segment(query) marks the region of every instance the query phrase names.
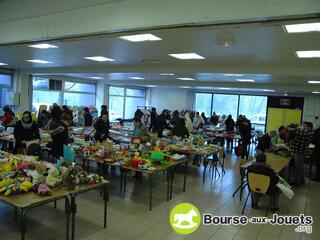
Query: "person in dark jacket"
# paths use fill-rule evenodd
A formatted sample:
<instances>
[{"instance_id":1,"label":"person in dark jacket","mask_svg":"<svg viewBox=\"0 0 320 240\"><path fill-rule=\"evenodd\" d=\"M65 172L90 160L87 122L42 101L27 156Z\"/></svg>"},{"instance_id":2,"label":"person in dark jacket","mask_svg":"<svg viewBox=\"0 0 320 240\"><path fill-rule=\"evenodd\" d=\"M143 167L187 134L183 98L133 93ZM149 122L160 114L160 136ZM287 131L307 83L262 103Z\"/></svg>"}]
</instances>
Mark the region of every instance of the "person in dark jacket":
<instances>
[{"instance_id":1,"label":"person in dark jacket","mask_svg":"<svg viewBox=\"0 0 320 240\"><path fill-rule=\"evenodd\" d=\"M47 125L50 119L49 113L45 110L42 110L37 121L37 124L38 128L45 128Z\"/></svg>"},{"instance_id":2,"label":"person in dark jacket","mask_svg":"<svg viewBox=\"0 0 320 240\"><path fill-rule=\"evenodd\" d=\"M102 105L101 108L101 112L100 116L106 115L109 116L109 114L108 109L106 105Z\"/></svg>"},{"instance_id":3,"label":"person in dark jacket","mask_svg":"<svg viewBox=\"0 0 320 240\"><path fill-rule=\"evenodd\" d=\"M314 157L314 158L316 162L316 178L312 180L320 181L320 127L314 131L313 138L313 144L315 144Z\"/></svg>"},{"instance_id":4,"label":"person in dark jacket","mask_svg":"<svg viewBox=\"0 0 320 240\"><path fill-rule=\"evenodd\" d=\"M90 112L88 107L85 107L84 110L84 126L92 126L92 116Z\"/></svg>"},{"instance_id":5,"label":"person in dark jacket","mask_svg":"<svg viewBox=\"0 0 320 240\"><path fill-rule=\"evenodd\" d=\"M8 127L10 127L15 126L16 122L15 115L12 110L11 110L9 106L5 106L3 107L4 115L0 117L0 121L2 121L4 126L7 128Z\"/></svg>"},{"instance_id":6,"label":"person in dark jacket","mask_svg":"<svg viewBox=\"0 0 320 240\"><path fill-rule=\"evenodd\" d=\"M62 107L62 111L61 120L62 118L65 119L69 119L67 120L71 121L71 125L72 125L73 119L73 112L65 105L63 105Z\"/></svg>"},{"instance_id":7,"label":"person in dark jacket","mask_svg":"<svg viewBox=\"0 0 320 240\"><path fill-rule=\"evenodd\" d=\"M216 126L218 124L219 118L214 111L213 114L210 119L210 123L214 126Z\"/></svg>"},{"instance_id":8,"label":"person in dark jacket","mask_svg":"<svg viewBox=\"0 0 320 240\"><path fill-rule=\"evenodd\" d=\"M202 112L201 115L202 119L203 118L205 126L207 123L208 125L208 121L207 117L206 117L204 112Z\"/></svg>"},{"instance_id":9,"label":"person in dark jacket","mask_svg":"<svg viewBox=\"0 0 320 240\"><path fill-rule=\"evenodd\" d=\"M279 197L280 193L279 188L275 185L279 182L279 178L271 167L266 162L266 156L264 153L260 153L256 155L256 162L255 162L251 165L247 167L247 174L251 172L251 173L255 173L265 175L269 177L270 177L270 184L268 189L266 193L268 195L271 197L271 210L274 212L278 210L279 210L278 205ZM258 208L258 205L261 194L253 192L252 195L252 208Z\"/></svg>"},{"instance_id":10,"label":"person in dark jacket","mask_svg":"<svg viewBox=\"0 0 320 240\"><path fill-rule=\"evenodd\" d=\"M68 143L69 135L68 130L68 126L61 120L62 115L62 111L59 106L54 106L51 112L52 117L48 124L48 131L51 136L52 140L52 155L58 159L63 156L63 145ZM64 116L69 119L71 117L66 115Z\"/></svg>"},{"instance_id":11,"label":"person in dark jacket","mask_svg":"<svg viewBox=\"0 0 320 240\"><path fill-rule=\"evenodd\" d=\"M108 115L104 114L99 118L95 124L95 132L94 137L96 141L102 142L106 140L109 136L109 131L110 127L109 122Z\"/></svg>"},{"instance_id":12,"label":"person in dark jacket","mask_svg":"<svg viewBox=\"0 0 320 240\"><path fill-rule=\"evenodd\" d=\"M225 129L227 133L228 134L233 133L235 130L235 125L236 125L231 115L228 115L227 119L225 121ZM233 138L232 138L227 135L226 139L227 141L227 147L228 151L230 148L230 144L231 142L231 147L234 147L232 146L233 144Z\"/></svg>"},{"instance_id":13,"label":"person in dark jacket","mask_svg":"<svg viewBox=\"0 0 320 240\"><path fill-rule=\"evenodd\" d=\"M174 127L178 124L180 119L179 112L178 110L175 110L172 115L172 117L170 123Z\"/></svg>"},{"instance_id":14,"label":"person in dark jacket","mask_svg":"<svg viewBox=\"0 0 320 240\"><path fill-rule=\"evenodd\" d=\"M271 133L267 133L262 136L258 141L258 144L256 148L257 149L263 152L264 152L269 149L271 148L272 144L272 138L276 136L276 132L274 131L269 132Z\"/></svg>"},{"instance_id":15,"label":"person in dark jacket","mask_svg":"<svg viewBox=\"0 0 320 240\"><path fill-rule=\"evenodd\" d=\"M14 149L14 153L17 153L19 149L24 148L27 141L36 140L40 140L40 136L38 127L36 123L32 121L32 116L30 112L26 110L23 114L22 120L18 121L14 129L14 134L16 141L15 147Z\"/></svg>"},{"instance_id":16,"label":"person in dark jacket","mask_svg":"<svg viewBox=\"0 0 320 240\"><path fill-rule=\"evenodd\" d=\"M247 157L246 158L247 161L249 154L249 149L251 141L251 122L246 117L242 122L240 126L239 125L239 130L241 138L241 142L243 145L243 150L241 158Z\"/></svg>"},{"instance_id":17,"label":"person in dark jacket","mask_svg":"<svg viewBox=\"0 0 320 240\"><path fill-rule=\"evenodd\" d=\"M169 126L167 122L167 110L163 110L161 114L158 117L159 124L158 133L158 137L161 138L162 138L163 134L163 130L165 129L169 129Z\"/></svg>"},{"instance_id":18,"label":"person in dark jacket","mask_svg":"<svg viewBox=\"0 0 320 240\"><path fill-rule=\"evenodd\" d=\"M187 129L185 124L185 120L184 118L180 118L178 123L174 128L173 127L172 134L178 137L184 138L188 138L189 137L189 133L188 129Z\"/></svg>"},{"instance_id":19,"label":"person in dark jacket","mask_svg":"<svg viewBox=\"0 0 320 240\"><path fill-rule=\"evenodd\" d=\"M158 114L157 115L156 108L154 107L152 107L150 116L151 118L150 117L150 122L149 131L156 131L154 130L152 129L156 129L156 118Z\"/></svg>"}]
</instances>

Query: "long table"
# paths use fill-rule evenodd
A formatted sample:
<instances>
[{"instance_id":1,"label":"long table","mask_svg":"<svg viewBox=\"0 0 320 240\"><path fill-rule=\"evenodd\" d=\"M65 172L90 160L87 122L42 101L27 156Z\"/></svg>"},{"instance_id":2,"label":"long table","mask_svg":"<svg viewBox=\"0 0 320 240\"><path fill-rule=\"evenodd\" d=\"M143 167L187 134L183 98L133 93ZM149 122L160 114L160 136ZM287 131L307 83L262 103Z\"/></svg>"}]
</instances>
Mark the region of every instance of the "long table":
<instances>
[{"instance_id":1,"label":"long table","mask_svg":"<svg viewBox=\"0 0 320 240\"><path fill-rule=\"evenodd\" d=\"M88 167L89 160L103 165L107 165L112 167L116 167L120 169L120 193L125 192L126 190L126 179L128 171L135 171L140 172L143 174L147 174L149 179L149 210L152 211L153 189L153 177L156 173L163 172L167 172L167 201L172 199L172 194L174 174L174 168L179 165L184 165L184 173L183 190L184 193L186 189L186 180L187 176L188 160L187 158L180 160L176 162L170 162L170 164L162 165L151 165L156 168L153 170L144 170L138 169L128 165L122 164L117 163L119 162L106 162L102 159L90 156L91 157L86 157L77 155L77 158L83 161L83 165L85 165L85 161L87 161L87 170L89 170Z\"/></svg>"},{"instance_id":2,"label":"long table","mask_svg":"<svg viewBox=\"0 0 320 240\"><path fill-rule=\"evenodd\" d=\"M71 215L71 239L74 240L75 226L75 216L77 207L76 200L76 196L81 193L90 191L99 188L104 188L104 193L103 197L104 201L104 228L106 228L107 214L107 202L109 198L107 187L108 181L104 181L103 183L93 184L85 184L77 185L75 189L71 190L68 190L61 187L53 188L51 190L51 194L48 196L41 196L36 193L31 192L8 196L0 195L0 201L4 202L10 205L15 207L15 217L18 210L20 217L20 224L21 240L25 240L26 230L26 216L30 209L52 202L56 203L56 201L61 199L65 199L66 228L66 239L68 240L70 235L70 213Z\"/></svg>"}]
</instances>

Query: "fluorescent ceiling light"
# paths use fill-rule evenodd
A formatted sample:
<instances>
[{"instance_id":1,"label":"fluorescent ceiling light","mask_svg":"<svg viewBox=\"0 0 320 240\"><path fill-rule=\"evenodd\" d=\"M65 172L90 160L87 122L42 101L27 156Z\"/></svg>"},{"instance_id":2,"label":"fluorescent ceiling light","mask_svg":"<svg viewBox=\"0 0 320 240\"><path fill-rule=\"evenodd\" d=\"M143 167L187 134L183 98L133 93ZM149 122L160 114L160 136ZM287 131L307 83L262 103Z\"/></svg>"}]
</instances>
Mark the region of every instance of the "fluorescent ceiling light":
<instances>
[{"instance_id":1,"label":"fluorescent ceiling light","mask_svg":"<svg viewBox=\"0 0 320 240\"><path fill-rule=\"evenodd\" d=\"M137 34L135 35L121 36L120 38L128 41L135 42L152 41L157 41L162 40L162 39L154 35L150 34Z\"/></svg>"},{"instance_id":2,"label":"fluorescent ceiling light","mask_svg":"<svg viewBox=\"0 0 320 240\"><path fill-rule=\"evenodd\" d=\"M289 33L294 33L311 32L319 32L320 30L320 22L315 22L317 23L311 23L295 24L285 25L286 31Z\"/></svg>"},{"instance_id":3,"label":"fluorescent ceiling light","mask_svg":"<svg viewBox=\"0 0 320 240\"><path fill-rule=\"evenodd\" d=\"M251 79L237 79L237 81L242 82L255 82L255 80Z\"/></svg>"},{"instance_id":4,"label":"fluorescent ceiling light","mask_svg":"<svg viewBox=\"0 0 320 240\"><path fill-rule=\"evenodd\" d=\"M41 49L57 48L59 47L51 44L43 43L41 44L39 44L29 45L29 47Z\"/></svg>"},{"instance_id":5,"label":"fluorescent ceiling light","mask_svg":"<svg viewBox=\"0 0 320 240\"><path fill-rule=\"evenodd\" d=\"M100 80L105 79L101 77L90 77L91 79L95 79Z\"/></svg>"},{"instance_id":6,"label":"fluorescent ceiling light","mask_svg":"<svg viewBox=\"0 0 320 240\"><path fill-rule=\"evenodd\" d=\"M157 87L155 85L147 85L145 86L150 88Z\"/></svg>"},{"instance_id":7,"label":"fluorescent ceiling light","mask_svg":"<svg viewBox=\"0 0 320 240\"><path fill-rule=\"evenodd\" d=\"M101 56L94 56L90 57L84 57L84 58L89 60L101 62L108 61L115 61L114 59L108 58Z\"/></svg>"},{"instance_id":8,"label":"fluorescent ceiling light","mask_svg":"<svg viewBox=\"0 0 320 240\"><path fill-rule=\"evenodd\" d=\"M32 59L31 60L27 60L25 61L35 63L44 64L48 64L53 62L42 60L36 59Z\"/></svg>"},{"instance_id":9,"label":"fluorescent ceiling light","mask_svg":"<svg viewBox=\"0 0 320 240\"><path fill-rule=\"evenodd\" d=\"M181 77L176 79L182 80L191 81L195 79L191 78L185 77Z\"/></svg>"},{"instance_id":10,"label":"fluorescent ceiling light","mask_svg":"<svg viewBox=\"0 0 320 240\"><path fill-rule=\"evenodd\" d=\"M0 66L4 66L8 65L8 64L0 62Z\"/></svg>"},{"instance_id":11,"label":"fluorescent ceiling light","mask_svg":"<svg viewBox=\"0 0 320 240\"><path fill-rule=\"evenodd\" d=\"M231 90L231 88L221 87L219 87L215 89L219 90Z\"/></svg>"},{"instance_id":12,"label":"fluorescent ceiling light","mask_svg":"<svg viewBox=\"0 0 320 240\"><path fill-rule=\"evenodd\" d=\"M169 56L179 59L185 60L196 59L205 59L204 57L199 55L196 53L181 53L177 54L169 54Z\"/></svg>"},{"instance_id":13,"label":"fluorescent ceiling light","mask_svg":"<svg viewBox=\"0 0 320 240\"><path fill-rule=\"evenodd\" d=\"M145 78L141 77L129 77L130 79L139 80L143 80Z\"/></svg>"},{"instance_id":14,"label":"fluorescent ceiling light","mask_svg":"<svg viewBox=\"0 0 320 240\"><path fill-rule=\"evenodd\" d=\"M316 94L320 94L320 92L318 91L314 91L311 93Z\"/></svg>"},{"instance_id":15,"label":"fluorescent ceiling light","mask_svg":"<svg viewBox=\"0 0 320 240\"><path fill-rule=\"evenodd\" d=\"M175 74L171 73L160 73L160 75L165 76L173 76Z\"/></svg>"},{"instance_id":16,"label":"fluorescent ceiling light","mask_svg":"<svg viewBox=\"0 0 320 240\"><path fill-rule=\"evenodd\" d=\"M313 50L311 51L296 51L296 53L299 59L300 58L320 58L320 50Z\"/></svg>"},{"instance_id":17,"label":"fluorescent ceiling light","mask_svg":"<svg viewBox=\"0 0 320 240\"><path fill-rule=\"evenodd\" d=\"M313 84L320 84L320 81L308 81L308 83Z\"/></svg>"},{"instance_id":18,"label":"fluorescent ceiling light","mask_svg":"<svg viewBox=\"0 0 320 240\"><path fill-rule=\"evenodd\" d=\"M276 90L267 89L263 89L264 92L274 92Z\"/></svg>"},{"instance_id":19,"label":"fluorescent ceiling light","mask_svg":"<svg viewBox=\"0 0 320 240\"><path fill-rule=\"evenodd\" d=\"M243 74L222 74L225 76L237 76L240 77L238 76L243 76Z\"/></svg>"},{"instance_id":20,"label":"fluorescent ceiling light","mask_svg":"<svg viewBox=\"0 0 320 240\"><path fill-rule=\"evenodd\" d=\"M180 86L180 88L192 88L189 86Z\"/></svg>"}]
</instances>

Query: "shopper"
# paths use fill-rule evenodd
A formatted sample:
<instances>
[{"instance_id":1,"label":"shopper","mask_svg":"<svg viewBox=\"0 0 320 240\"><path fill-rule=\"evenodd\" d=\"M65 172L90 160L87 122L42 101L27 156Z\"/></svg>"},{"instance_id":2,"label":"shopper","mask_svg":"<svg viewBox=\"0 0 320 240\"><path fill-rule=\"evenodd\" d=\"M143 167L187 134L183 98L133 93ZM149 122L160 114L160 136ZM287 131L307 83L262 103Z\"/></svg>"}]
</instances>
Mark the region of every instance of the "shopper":
<instances>
[{"instance_id":1,"label":"shopper","mask_svg":"<svg viewBox=\"0 0 320 240\"><path fill-rule=\"evenodd\" d=\"M227 150L229 150L230 148L230 142L231 144L231 148L234 146L232 146L233 142L233 134L235 130L235 123L231 115L228 115L228 116L225 122L226 139L227 143Z\"/></svg>"},{"instance_id":2,"label":"shopper","mask_svg":"<svg viewBox=\"0 0 320 240\"><path fill-rule=\"evenodd\" d=\"M140 118L134 118L133 122L134 124L133 137L140 138L141 138L142 142L147 142L149 139L149 131L147 127L143 124L142 123Z\"/></svg>"},{"instance_id":3,"label":"shopper","mask_svg":"<svg viewBox=\"0 0 320 240\"><path fill-rule=\"evenodd\" d=\"M218 121L219 119L215 112L213 112L213 114L210 119L210 121L211 125L216 126L218 125Z\"/></svg>"},{"instance_id":4,"label":"shopper","mask_svg":"<svg viewBox=\"0 0 320 240\"><path fill-rule=\"evenodd\" d=\"M256 161L251 165L247 167L247 174L251 173L255 173L265 175L269 177L270 177L270 182L269 187L266 193L266 194L270 196L271 210L274 212L279 210L278 205L280 192L278 187L275 185L279 182L279 178L271 167L271 166L266 163L266 155L262 153L256 155ZM258 207L259 201L262 194L254 192L252 194L252 208L257 209Z\"/></svg>"},{"instance_id":5,"label":"shopper","mask_svg":"<svg viewBox=\"0 0 320 240\"><path fill-rule=\"evenodd\" d=\"M190 134L193 132L193 124L188 111L187 110L184 116L185 120L185 122L186 126Z\"/></svg>"},{"instance_id":6,"label":"shopper","mask_svg":"<svg viewBox=\"0 0 320 240\"><path fill-rule=\"evenodd\" d=\"M239 130L241 138L241 142L243 146L242 156L241 157L243 160L244 156L247 161L249 155L249 151L251 140L251 122L247 118L243 118L242 122L239 126Z\"/></svg>"},{"instance_id":7,"label":"shopper","mask_svg":"<svg viewBox=\"0 0 320 240\"><path fill-rule=\"evenodd\" d=\"M158 115L155 107L152 107L150 117L150 122L149 131L152 131L157 132L158 130L158 125L157 127L158 123L157 124L156 119Z\"/></svg>"},{"instance_id":8,"label":"shopper","mask_svg":"<svg viewBox=\"0 0 320 240\"><path fill-rule=\"evenodd\" d=\"M42 110L38 118L37 123L38 128L45 128L47 125L50 119L49 113L45 110Z\"/></svg>"},{"instance_id":9,"label":"shopper","mask_svg":"<svg viewBox=\"0 0 320 240\"><path fill-rule=\"evenodd\" d=\"M106 115L110 116L109 115L108 109L106 105L102 105L101 107L101 111L100 116Z\"/></svg>"},{"instance_id":10,"label":"shopper","mask_svg":"<svg viewBox=\"0 0 320 240\"><path fill-rule=\"evenodd\" d=\"M296 130L290 144L290 148L293 155L294 165L294 178L291 184L295 186L298 186L305 183L304 174L304 164L306 153L308 149L308 147L312 139L311 131L312 127L312 123L303 122L302 126L297 129Z\"/></svg>"},{"instance_id":11,"label":"shopper","mask_svg":"<svg viewBox=\"0 0 320 240\"><path fill-rule=\"evenodd\" d=\"M199 111L198 113L197 111L193 121L193 128L197 130L203 127L204 125L204 119L200 115Z\"/></svg>"},{"instance_id":12,"label":"shopper","mask_svg":"<svg viewBox=\"0 0 320 240\"><path fill-rule=\"evenodd\" d=\"M73 122L73 112L65 105L63 105L62 108L62 114L61 118L65 118L65 116L68 116Z\"/></svg>"},{"instance_id":13,"label":"shopper","mask_svg":"<svg viewBox=\"0 0 320 240\"><path fill-rule=\"evenodd\" d=\"M185 124L185 120L184 118L180 118L177 125L173 128L172 133L174 135L183 139L184 138L188 138L189 136L189 132Z\"/></svg>"},{"instance_id":14,"label":"shopper","mask_svg":"<svg viewBox=\"0 0 320 240\"><path fill-rule=\"evenodd\" d=\"M314 132L313 138L313 142L315 145L314 154L314 158L316 162L316 178L312 180L320 181L320 127L318 127Z\"/></svg>"},{"instance_id":15,"label":"shopper","mask_svg":"<svg viewBox=\"0 0 320 240\"><path fill-rule=\"evenodd\" d=\"M84 126L90 126L91 128L92 124L92 119L93 119L89 109L90 108L86 107L84 109Z\"/></svg>"},{"instance_id":16,"label":"shopper","mask_svg":"<svg viewBox=\"0 0 320 240\"><path fill-rule=\"evenodd\" d=\"M95 130L94 137L97 142L102 142L106 140L109 136L110 123L109 122L108 116L107 114L103 114L96 122L94 128L95 126Z\"/></svg>"},{"instance_id":17,"label":"shopper","mask_svg":"<svg viewBox=\"0 0 320 240\"><path fill-rule=\"evenodd\" d=\"M1 120L3 124L7 129L7 127L11 127L15 126L16 122L15 114L13 112L9 106L5 106L4 108L3 106L4 116L0 117L0 122Z\"/></svg>"},{"instance_id":18,"label":"shopper","mask_svg":"<svg viewBox=\"0 0 320 240\"><path fill-rule=\"evenodd\" d=\"M177 124L178 124L180 119L179 112L178 110L175 110L172 115L172 117L170 123L174 128Z\"/></svg>"},{"instance_id":19,"label":"shopper","mask_svg":"<svg viewBox=\"0 0 320 240\"><path fill-rule=\"evenodd\" d=\"M36 140L40 140L39 128L38 127L36 123L32 121L32 116L30 112L29 111L25 111L22 116L22 120L18 121L14 129L14 136L16 140L14 151L14 153L16 153L20 152L26 147L26 143L29 141Z\"/></svg>"},{"instance_id":20,"label":"shopper","mask_svg":"<svg viewBox=\"0 0 320 240\"><path fill-rule=\"evenodd\" d=\"M276 136L276 131L272 131L269 133L267 133L262 136L258 141L258 144L256 148L257 149L263 152L267 151L265 150L269 150L271 149L272 143L271 139Z\"/></svg>"},{"instance_id":21,"label":"shopper","mask_svg":"<svg viewBox=\"0 0 320 240\"><path fill-rule=\"evenodd\" d=\"M62 115L62 111L59 106L54 106L51 113L52 114L52 118L48 124L48 131L52 138L52 155L58 159L63 156L63 145L68 143L69 136L68 131L68 127L61 119ZM66 116L68 115L65 115L66 118L71 118Z\"/></svg>"},{"instance_id":22,"label":"shopper","mask_svg":"<svg viewBox=\"0 0 320 240\"><path fill-rule=\"evenodd\" d=\"M204 112L202 112L201 115L202 119L203 117L204 123L204 124L208 124L208 120Z\"/></svg>"}]
</instances>

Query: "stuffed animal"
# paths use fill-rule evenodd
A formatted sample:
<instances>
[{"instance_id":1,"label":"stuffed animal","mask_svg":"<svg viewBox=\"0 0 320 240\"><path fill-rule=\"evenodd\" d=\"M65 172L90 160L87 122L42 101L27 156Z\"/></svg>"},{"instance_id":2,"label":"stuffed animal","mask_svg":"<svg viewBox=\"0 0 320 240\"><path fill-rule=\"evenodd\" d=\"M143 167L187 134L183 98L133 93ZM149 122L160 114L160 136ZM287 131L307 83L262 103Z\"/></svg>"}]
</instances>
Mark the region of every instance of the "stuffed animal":
<instances>
[{"instance_id":1,"label":"stuffed animal","mask_svg":"<svg viewBox=\"0 0 320 240\"><path fill-rule=\"evenodd\" d=\"M44 175L46 172L46 166L43 164L37 164L34 171L31 172L32 182L33 185L38 185L40 183L45 182L45 178Z\"/></svg>"},{"instance_id":2,"label":"stuffed animal","mask_svg":"<svg viewBox=\"0 0 320 240\"><path fill-rule=\"evenodd\" d=\"M69 169L65 166L60 166L59 168L60 174L62 178L63 180L65 176L66 177L69 173Z\"/></svg>"},{"instance_id":3,"label":"stuffed animal","mask_svg":"<svg viewBox=\"0 0 320 240\"><path fill-rule=\"evenodd\" d=\"M38 188L38 193L40 196L44 196L51 195L51 191L50 189L46 184L42 183L41 183Z\"/></svg>"},{"instance_id":4,"label":"stuffed animal","mask_svg":"<svg viewBox=\"0 0 320 240\"><path fill-rule=\"evenodd\" d=\"M69 190L71 190L75 188L76 182L76 176L77 174L75 168L73 166L69 166L68 169L69 170L68 175L66 175L63 179L63 186Z\"/></svg>"},{"instance_id":5,"label":"stuffed animal","mask_svg":"<svg viewBox=\"0 0 320 240\"><path fill-rule=\"evenodd\" d=\"M5 196L7 196L20 193L21 192L28 192L32 187L32 183L28 181L24 181L23 183L16 183L8 184L4 186L0 189L0 193L4 193Z\"/></svg>"},{"instance_id":6,"label":"stuffed animal","mask_svg":"<svg viewBox=\"0 0 320 240\"><path fill-rule=\"evenodd\" d=\"M48 175L46 179L46 184L50 187L54 187L59 186L62 182L62 176L61 178L59 170L55 167L53 167L48 170Z\"/></svg>"}]
</instances>

